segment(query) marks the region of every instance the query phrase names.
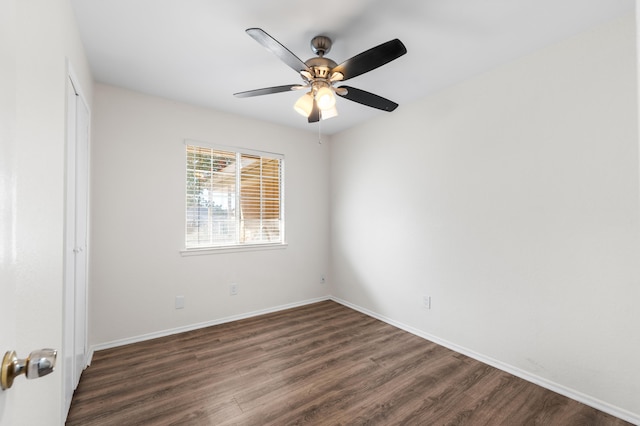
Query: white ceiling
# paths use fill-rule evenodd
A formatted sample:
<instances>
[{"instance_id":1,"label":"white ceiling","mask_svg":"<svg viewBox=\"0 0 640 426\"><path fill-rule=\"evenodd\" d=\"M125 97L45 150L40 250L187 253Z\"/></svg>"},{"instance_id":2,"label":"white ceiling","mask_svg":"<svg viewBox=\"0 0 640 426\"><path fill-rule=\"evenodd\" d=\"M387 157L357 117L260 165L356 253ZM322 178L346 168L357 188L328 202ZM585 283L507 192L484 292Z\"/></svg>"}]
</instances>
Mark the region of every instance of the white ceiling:
<instances>
[{"instance_id":1,"label":"white ceiling","mask_svg":"<svg viewBox=\"0 0 640 426\"><path fill-rule=\"evenodd\" d=\"M390 99L402 105L609 20L634 11L634 0L328 0L318 3L289 0L72 0L94 78L98 81L149 94L309 130L317 129L318 124L310 124L291 109L301 92L288 92L250 98L234 98L233 93L257 88L301 83L299 75L245 33L245 28L260 27L303 60L313 57L309 44L314 35L326 35L334 40L333 48L327 56L339 63L371 47L395 38L401 39L409 51L406 55L382 67L350 80L347 84ZM332 134L387 113L342 99L338 99L339 116L322 122L322 133Z\"/></svg>"}]
</instances>

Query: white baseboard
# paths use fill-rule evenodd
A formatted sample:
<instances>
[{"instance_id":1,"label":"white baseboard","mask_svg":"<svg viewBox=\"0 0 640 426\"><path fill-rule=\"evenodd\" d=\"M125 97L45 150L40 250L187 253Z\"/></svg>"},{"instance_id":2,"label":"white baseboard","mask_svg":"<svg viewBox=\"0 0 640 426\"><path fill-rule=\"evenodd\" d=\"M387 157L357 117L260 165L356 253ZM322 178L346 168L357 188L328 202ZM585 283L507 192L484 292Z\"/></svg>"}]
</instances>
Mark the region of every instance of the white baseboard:
<instances>
[{"instance_id":1,"label":"white baseboard","mask_svg":"<svg viewBox=\"0 0 640 426\"><path fill-rule=\"evenodd\" d=\"M88 358L89 361L87 365L89 365L95 351L103 350L135 343L185 332L235 321L284 310L302 306L323 301L330 300L329 296L322 297L273 307L232 316L217 319L209 321L146 334L112 341L98 344L91 346Z\"/></svg>"},{"instance_id":2,"label":"white baseboard","mask_svg":"<svg viewBox=\"0 0 640 426\"><path fill-rule=\"evenodd\" d=\"M338 303L384 322L388 324L467 356L547 389L619 418L636 425L640 425L640 415L628 411L564 386L487 356L481 354L460 346L384 316L378 314L374 312L336 297L331 296L330 299Z\"/></svg>"}]
</instances>

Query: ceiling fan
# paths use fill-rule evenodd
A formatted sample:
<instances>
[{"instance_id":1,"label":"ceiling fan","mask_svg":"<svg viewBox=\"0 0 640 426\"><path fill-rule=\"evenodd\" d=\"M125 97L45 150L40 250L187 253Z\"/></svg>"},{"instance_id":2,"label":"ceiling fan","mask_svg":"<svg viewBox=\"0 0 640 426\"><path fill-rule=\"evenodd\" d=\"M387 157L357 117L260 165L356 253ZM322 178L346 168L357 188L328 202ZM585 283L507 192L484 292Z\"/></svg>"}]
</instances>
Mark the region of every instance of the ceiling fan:
<instances>
[{"instance_id":1,"label":"ceiling fan","mask_svg":"<svg viewBox=\"0 0 640 426\"><path fill-rule=\"evenodd\" d=\"M245 31L259 43L274 54L290 67L301 75L304 84L296 84L271 87L235 93L234 96L242 98L298 90L308 91L293 105L296 111L307 118L310 123L316 122L336 116L337 112L335 105L336 100L335 95L371 107L390 112L397 108L398 104L382 97L353 87L336 84L370 71L396 59L408 52L400 40L395 39L369 49L339 64L324 56L331 49L332 43L330 38L323 36L316 36L311 41L311 49L317 56L304 62L275 39L260 28L250 28Z\"/></svg>"}]
</instances>

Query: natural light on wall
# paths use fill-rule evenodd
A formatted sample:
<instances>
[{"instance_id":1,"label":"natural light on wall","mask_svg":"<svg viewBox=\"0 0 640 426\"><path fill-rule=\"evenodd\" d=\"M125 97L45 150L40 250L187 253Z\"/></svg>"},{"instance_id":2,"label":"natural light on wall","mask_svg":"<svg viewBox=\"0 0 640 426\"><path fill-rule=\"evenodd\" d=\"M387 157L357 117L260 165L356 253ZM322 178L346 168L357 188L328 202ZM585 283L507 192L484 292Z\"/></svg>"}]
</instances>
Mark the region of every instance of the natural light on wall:
<instances>
[{"instance_id":1,"label":"natural light on wall","mask_svg":"<svg viewBox=\"0 0 640 426\"><path fill-rule=\"evenodd\" d=\"M280 244L284 242L283 197L283 182L284 160L283 155L250 151L239 151L234 148L218 149L214 147L196 145L188 142L186 148L186 230L185 245L186 249L195 249L229 247L262 244Z\"/></svg>"}]
</instances>

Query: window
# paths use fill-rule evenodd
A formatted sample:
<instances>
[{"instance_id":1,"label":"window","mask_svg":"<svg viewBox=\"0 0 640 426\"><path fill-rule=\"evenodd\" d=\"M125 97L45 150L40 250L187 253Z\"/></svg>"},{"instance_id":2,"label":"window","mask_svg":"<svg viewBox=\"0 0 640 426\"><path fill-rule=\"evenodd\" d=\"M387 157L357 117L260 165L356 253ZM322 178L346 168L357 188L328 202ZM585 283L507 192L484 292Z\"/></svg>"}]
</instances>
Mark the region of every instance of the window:
<instances>
[{"instance_id":1,"label":"window","mask_svg":"<svg viewBox=\"0 0 640 426\"><path fill-rule=\"evenodd\" d=\"M186 249L194 249L284 243L283 186L284 159L282 155L254 151L200 146L186 142Z\"/></svg>"}]
</instances>

